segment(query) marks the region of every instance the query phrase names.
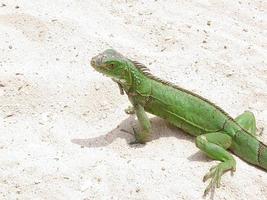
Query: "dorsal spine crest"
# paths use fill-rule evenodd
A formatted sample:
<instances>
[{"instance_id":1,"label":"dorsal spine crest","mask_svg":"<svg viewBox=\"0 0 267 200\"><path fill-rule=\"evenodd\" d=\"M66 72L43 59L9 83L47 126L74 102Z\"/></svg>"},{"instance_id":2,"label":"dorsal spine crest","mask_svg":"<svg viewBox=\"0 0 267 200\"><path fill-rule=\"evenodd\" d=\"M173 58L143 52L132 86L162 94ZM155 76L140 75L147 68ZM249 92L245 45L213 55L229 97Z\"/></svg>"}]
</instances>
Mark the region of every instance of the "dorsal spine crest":
<instances>
[{"instance_id":1,"label":"dorsal spine crest","mask_svg":"<svg viewBox=\"0 0 267 200\"><path fill-rule=\"evenodd\" d=\"M225 111L215 104L211 102L207 99L197 94L185 89L178 86L168 81L162 80L161 78L157 77L150 73L150 72L149 68L144 65L145 64L140 63L137 61L130 60L133 64L142 74L146 76L146 77L161 83L165 85L167 85L175 89L177 89L191 95L203 100L204 101L212 105L218 110L224 114L229 119L234 122L235 122L233 118L227 113Z\"/></svg>"}]
</instances>

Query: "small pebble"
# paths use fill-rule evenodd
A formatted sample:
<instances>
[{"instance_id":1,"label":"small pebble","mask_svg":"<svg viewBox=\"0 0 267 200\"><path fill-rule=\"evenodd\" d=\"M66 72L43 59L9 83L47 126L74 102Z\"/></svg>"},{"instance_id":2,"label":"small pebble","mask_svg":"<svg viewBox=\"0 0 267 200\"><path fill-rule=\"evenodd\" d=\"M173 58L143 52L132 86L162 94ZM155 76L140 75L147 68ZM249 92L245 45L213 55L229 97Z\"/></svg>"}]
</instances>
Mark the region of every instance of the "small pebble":
<instances>
[{"instance_id":1,"label":"small pebble","mask_svg":"<svg viewBox=\"0 0 267 200\"><path fill-rule=\"evenodd\" d=\"M98 85L95 85L95 89L97 92L100 88Z\"/></svg>"}]
</instances>

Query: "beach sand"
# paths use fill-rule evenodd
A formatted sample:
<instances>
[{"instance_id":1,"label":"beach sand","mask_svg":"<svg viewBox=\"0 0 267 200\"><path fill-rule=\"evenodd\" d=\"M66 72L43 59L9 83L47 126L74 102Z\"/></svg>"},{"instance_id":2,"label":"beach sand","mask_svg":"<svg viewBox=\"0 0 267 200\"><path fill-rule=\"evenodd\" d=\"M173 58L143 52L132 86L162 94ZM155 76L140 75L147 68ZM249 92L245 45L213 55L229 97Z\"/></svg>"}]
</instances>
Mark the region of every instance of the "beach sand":
<instances>
[{"instance_id":1,"label":"beach sand","mask_svg":"<svg viewBox=\"0 0 267 200\"><path fill-rule=\"evenodd\" d=\"M135 138L124 130L132 132L132 126L138 126L135 117L126 115L123 110L129 105L128 97L120 95L118 86L108 78L96 72L90 65L90 58L108 48L113 48L132 59L143 63L148 66L153 74L199 94L217 104L234 117L249 109L255 114L259 133L264 129L259 139L267 144L267 42L266 1L232 1L206 0L202 1L118 0L81 1L59 0L50 1L46 0L1 0L0 6L0 199L49 199L64 200L68 199L99 200L113 199L154 200L181 199L185 200L202 199L203 192L208 183L203 183L202 178L217 161L213 161L197 149L192 137L154 116L150 115L153 128L153 140L145 145L128 145ZM267 200L267 172L248 164L235 156L237 163L237 169L233 176L228 172L222 177L221 186L213 195L205 198L218 200L241 199Z\"/></svg>"}]
</instances>

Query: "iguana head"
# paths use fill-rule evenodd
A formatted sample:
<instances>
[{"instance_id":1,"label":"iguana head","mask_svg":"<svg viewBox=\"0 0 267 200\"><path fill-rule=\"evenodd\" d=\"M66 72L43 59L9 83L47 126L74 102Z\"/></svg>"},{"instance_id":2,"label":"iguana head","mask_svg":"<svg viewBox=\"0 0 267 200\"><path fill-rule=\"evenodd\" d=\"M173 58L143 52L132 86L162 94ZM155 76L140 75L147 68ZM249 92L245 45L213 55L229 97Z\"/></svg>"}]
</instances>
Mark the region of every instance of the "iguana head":
<instances>
[{"instance_id":1,"label":"iguana head","mask_svg":"<svg viewBox=\"0 0 267 200\"><path fill-rule=\"evenodd\" d=\"M121 83L126 83L127 81L128 85L131 79L130 66L130 61L125 57L119 53L112 49L108 49L96 56L91 59L91 64L94 69L99 72L110 77L114 80Z\"/></svg>"}]
</instances>

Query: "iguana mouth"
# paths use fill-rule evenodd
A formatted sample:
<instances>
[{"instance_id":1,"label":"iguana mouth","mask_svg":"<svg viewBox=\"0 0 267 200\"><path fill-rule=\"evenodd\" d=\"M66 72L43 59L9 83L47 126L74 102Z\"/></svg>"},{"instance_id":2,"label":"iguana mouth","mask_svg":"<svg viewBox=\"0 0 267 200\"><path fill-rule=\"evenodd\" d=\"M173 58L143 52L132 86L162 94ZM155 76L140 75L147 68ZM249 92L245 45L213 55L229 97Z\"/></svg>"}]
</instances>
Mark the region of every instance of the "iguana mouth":
<instances>
[{"instance_id":1,"label":"iguana mouth","mask_svg":"<svg viewBox=\"0 0 267 200\"><path fill-rule=\"evenodd\" d=\"M90 64L91 62L92 67L96 68L100 66L102 62L102 57L103 56L99 55L97 56L96 56L92 58Z\"/></svg>"},{"instance_id":2,"label":"iguana mouth","mask_svg":"<svg viewBox=\"0 0 267 200\"><path fill-rule=\"evenodd\" d=\"M92 58L90 63L91 65L91 66L95 67L96 66L96 62L94 58Z\"/></svg>"},{"instance_id":3,"label":"iguana mouth","mask_svg":"<svg viewBox=\"0 0 267 200\"><path fill-rule=\"evenodd\" d=\"M104 71L108 70L108 66L104 63L106 58L107 58L106 55L102 54L100 54L96 56L91 59L90 63L92 67L98 71L104 73L101 71L105 70Z\"/></svg>"}]
</instances>

